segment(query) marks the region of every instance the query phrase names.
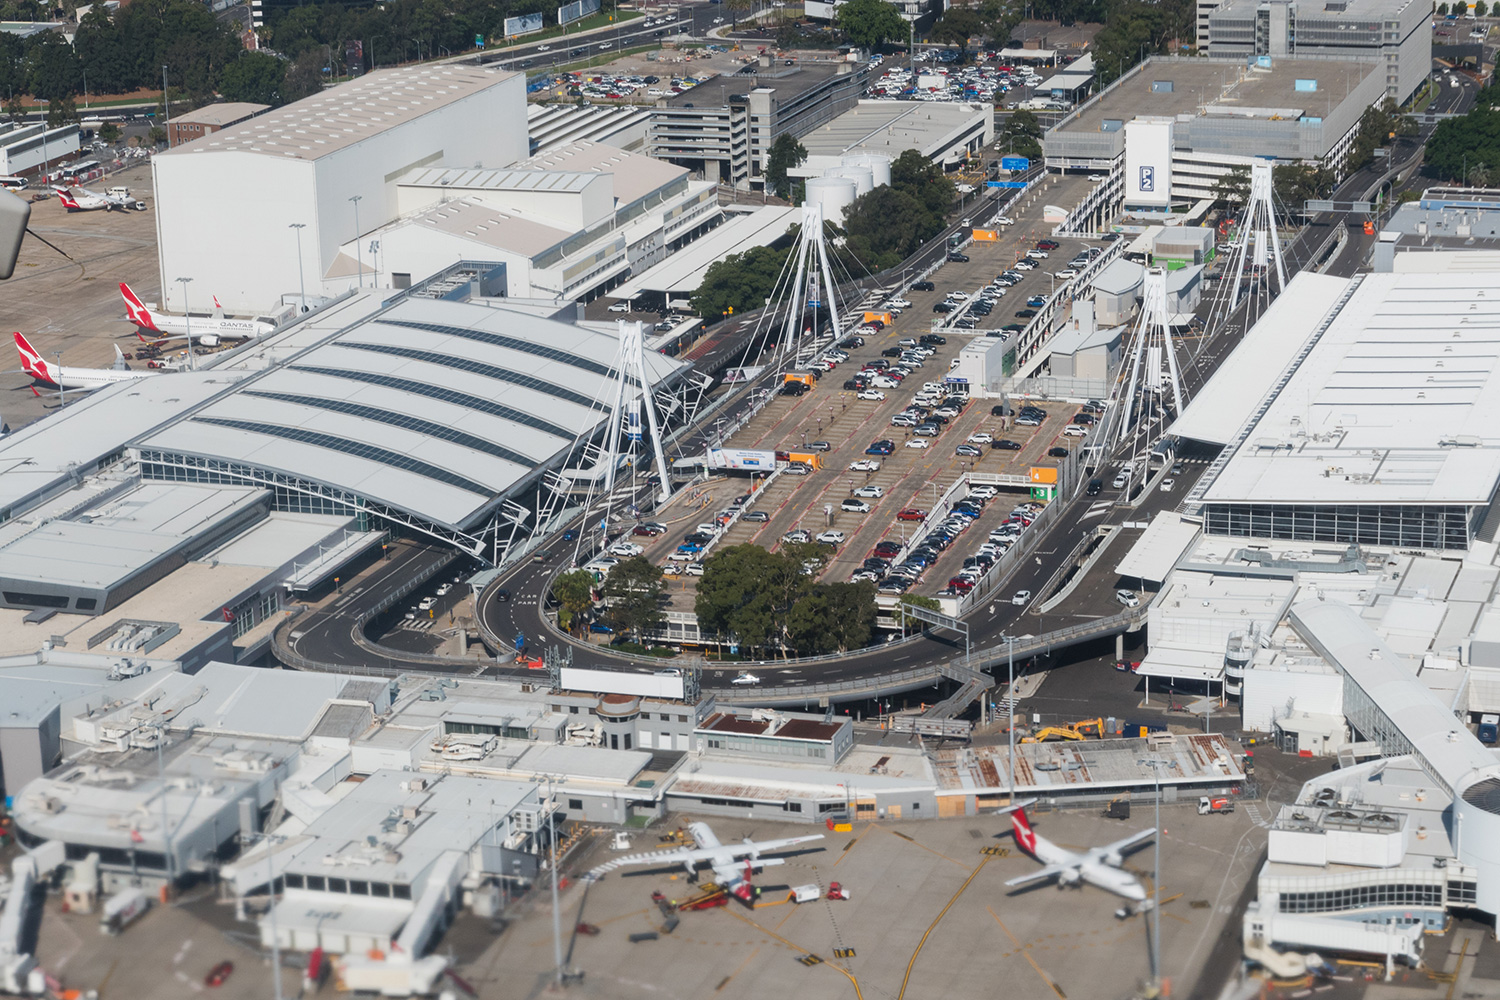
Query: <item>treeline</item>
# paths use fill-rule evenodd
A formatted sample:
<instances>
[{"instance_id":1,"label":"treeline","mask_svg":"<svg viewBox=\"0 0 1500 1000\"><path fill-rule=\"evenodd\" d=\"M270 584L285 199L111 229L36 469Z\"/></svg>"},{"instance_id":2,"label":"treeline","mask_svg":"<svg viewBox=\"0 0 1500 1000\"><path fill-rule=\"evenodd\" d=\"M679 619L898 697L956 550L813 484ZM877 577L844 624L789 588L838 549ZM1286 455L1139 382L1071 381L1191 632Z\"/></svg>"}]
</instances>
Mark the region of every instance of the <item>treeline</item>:
<instances>
[{"instance_id":1,"label":"treeline","mask_svg":"<svg viewBox=\"0 0 1500 1000\"><path fill-rule=\"evenodd\" d=\"M339 62L348 43L360 42L367 65L388 65L417 58L419 46L423 57L444 49L454 53L473 49L476 36L497 44L504 41L504 19L541 12L545 25L555 25L558 0L391 0L371 6L349 6L332 2L267 8L266 40L273 49L292 58L311 49L331 48L333 62Z\"/></svg>"}]
</instances>

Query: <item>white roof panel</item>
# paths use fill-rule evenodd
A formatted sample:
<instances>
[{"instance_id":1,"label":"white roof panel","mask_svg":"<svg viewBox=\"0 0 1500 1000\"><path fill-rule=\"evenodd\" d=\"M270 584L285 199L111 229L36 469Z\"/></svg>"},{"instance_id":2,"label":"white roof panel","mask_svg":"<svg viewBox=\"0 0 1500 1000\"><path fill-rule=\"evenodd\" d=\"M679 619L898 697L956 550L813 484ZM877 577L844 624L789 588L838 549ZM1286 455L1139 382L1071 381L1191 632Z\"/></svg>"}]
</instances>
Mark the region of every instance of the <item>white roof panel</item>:
<instances>
[{"instance_id":1,"label":"white roof panel","mask_svg":"<svg viewBox=\"0 0 1500 1000\"><path fill-rule=\"evenodd\" d=\"M612 299L631 300L645 291L689 294L698 288L711 264L731 254L741 253L754 247L769 245L786 234L787 229L800 219L800 209L767 206L734 218L693 243L689 250L674 254L606 295Z\"/></svg>"},{"instance_id":2,"label":"white roof panel","mask_svg":"<svg viewBox=\"0 0 1500 1000\"><path fill-rule=\"evenodd\" d=\"M1348 284L1347 280L1304 271L1296 275L1259 321L1245 335L1236 349L1225 359L1169 431L1176 436L1220 445L1231 442Z\"/></svg>"},{"instance_id":3,"label":"white roof panel","mask_svg":"<svg viewBox=\"0 0 1500 1000\"><path fill-rule=\"evenodd\" d=\"M1326 328L1203 496L1206 503L1417 504L1478 505L1488 501L1500 479L1500 384L1495 372L1500 356L1500 295L1494 294L1493 275L1456 274L1366 275L1330 319L1325 316ZM1313 309L1306 305L1290 313L1268 314L1258 325L1304 323ZM1200 397L1225 410L1233 390L1213 391L1213 382ZM1258 376L1264 383L1280 377L1267 372Z\"/></svg>"},{"instance_id":4,"label":"white roof panel","mask_svg":"<svg viewBox=\"0 0 1500 1000\"><path fill-rule=\"evenodd\" d=\"M1161 583L1200 533L1202 526L1170 511L1164 511L1157 514L1146 530L1127 553L1116 568L1116 574L1121 575Z\"/></svg>"}]
</instances>

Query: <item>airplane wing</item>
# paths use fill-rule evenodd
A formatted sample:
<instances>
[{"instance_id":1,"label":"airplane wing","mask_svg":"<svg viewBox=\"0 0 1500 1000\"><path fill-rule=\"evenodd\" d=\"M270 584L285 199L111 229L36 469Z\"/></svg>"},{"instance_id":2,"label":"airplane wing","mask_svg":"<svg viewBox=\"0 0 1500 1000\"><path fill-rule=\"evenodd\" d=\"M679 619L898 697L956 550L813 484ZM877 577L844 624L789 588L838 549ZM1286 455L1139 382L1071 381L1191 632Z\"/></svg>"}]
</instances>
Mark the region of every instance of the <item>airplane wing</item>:
<instances>
[{"instance_id":1,"label":"airplane wing","mask_svg":"<svg viewBox=\"0 0 1500 1000\"><path fill-rule=\"evenodd\" d=\"M596 879L611 871L624 867L648 865L658 867L681 865L691 867L700 862L715 860L721 849L679 848L628 855L615 858L591 870L587 875L590 880Z\"/></svg>"},{"instance_id":2,"label":"airplane wing","mask_svg":"<svg viewBox=\"0 0 1500 1000\"><path fill-rule=\"evenodd\" d=\"M1048 865L1042 868L1022 876L1011 879L1005 882L1005 886L1020 886L1060 875L1067 871L1074 869L1075 865Z\"/></svg>"},{"instance_id":3,"label":"airplane wing","mask_svg":"<svg viewBox=\"0 0 1500 1000\"><path fill-rule=\"evenodd\" d=\"M1155 828L1150 828L1130 835L1122 839L1089 852L1098 858L1108 854L1120 852L1153 836L1156 832Z\"/></svg>"}]
</instances>

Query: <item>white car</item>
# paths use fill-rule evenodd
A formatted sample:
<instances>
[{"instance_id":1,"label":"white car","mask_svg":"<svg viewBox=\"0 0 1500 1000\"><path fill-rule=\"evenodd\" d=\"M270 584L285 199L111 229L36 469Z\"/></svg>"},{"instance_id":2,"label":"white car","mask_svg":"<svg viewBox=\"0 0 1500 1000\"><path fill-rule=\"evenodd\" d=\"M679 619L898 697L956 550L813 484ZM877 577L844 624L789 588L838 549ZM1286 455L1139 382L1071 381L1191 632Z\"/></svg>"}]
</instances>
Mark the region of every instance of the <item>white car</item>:
<instances>
[{"instance_id":1,"label":"white car","mask_svg":"<svg viewBox=\"0 0 1500 1000\"><path fill-rule=\"evenodd\" d=\"M716 25L724 23L724 18L720 17L717 17L713 19L712 23Z\"/></svg>"},{"instance_id":2,"label":"white car","mask_svg":"<svg viewBox=\"0 0 1500 1000\"><path fill-rule=\"evenodd\" d=\"M639 555L644 552L644 548L640 545L635 543L624 541L620 541L611 546L608 551L613 555L627 558Z\"/></svg>"},{"instance_id":3,"label":"white car","mask_svg":"<svg viewBox=\"0 0 1500 1000\"><path fill-rule=\"evenodd\" d=\"M424 598L419 602L418 607L419 610L429 610L435 607L437 603L437 598L428 596Z\"/></svg>"},{"instance_id":4,"label":"white car","mask_svg":"<svg viewBox=\"0 0 1500 1000\"><path fill-rule=\"evenodd\" d=\"M1175 483L1175 479L1169 478L1162 481L1160 488L1160 492L1170 492L1173 490Z\"/></svg>"},{"instance_id":5,"label":"white car","mask_svg":"<svg viewBox=\"0 0 1500 1000\"><path fill-rule=\"evenodd\" d=\"M854 489L854 496L865 498L881 498L884 494L883 487L872 485L868 485Z\"/></svg>"},{"instance_id":6,"label":"white car","mask_svg":"<svg viewBox=\"0 0 1500 1000\"><path fill-rule=\"evenodd\" d=\"M686 575L700 577L704 575L704 565L700 562L691 562L686 565L685 570Z\"/></svg>"},{"instance_id":7,"label":"white car","mask_svg":"<svg viewBox=\"0 0 1500 1000\"><path fill-rule=\"evenodd\" d=\"M927 449L929 446L929 442L926 438L920 437L915 437L905 442L905 447L911 449Z\"/></svg>"},{"instance_id":8,"label":"white car","mask_svg":"<svg viewBox=\"0 0 1500 1000\"><path fill-rule=\"evenodd\" d=\"M1105 179L1103 175L1092 174L1088 176L1088 181L1091 183L1097 183L1101 182Z\"/></svg>"},{"instance_id":9,"label":"white car","mask_svg":"<svg viewBox=\"0 0 1500 1000\"><path fill-rule=\"evenodd\" d=\"M1005 216L999 216L994 221L996 225L1007 226L1014 224L1014 220Z\"/></svg>"},{"instance_id":10,"label":"white car","mask_svg":"<svg viewBox=\"0 0 1500 1000\"><path fill-rule=\"evenodd\" d=\"M970 297L969 293L960 290L956 290L947 293L946 299L953 301L967 301ZM913 345L917 342L913 341Z\"/></svg>"},{"instance_id":11,"label":"white car","mask_svg":"<svg viewBox=\"0 0 1500 1000\"><path fill-rule=\"evenodd\" d=\"M1140 603L1139 597L1132 591L1122 589L1115 592L1116 600L1125 607L1132 608L1138 607Z\"/></svg>"},{"instance_id":12,"label":"white car","mask_svg":"<svg viewBox=\"0 0 1500 1000\"><path fill-rule=\"evenodd\" d=\"M1056 273L1056 277L1059 279L1071 279L1077 277L1080 272L1076 268L1070 267L1062 270Z\"/></svg>"},{"instance_id":13,"label":"white car","mask_svg":"<svg viewBox=\"0 0 1500 1000\"><path fill-rule=\"evenodd\" d=\"M444 596L451 591L453 584L451 583L444 583L437 588L435 592L438 597Z\"/></svg>"},{"instance_id":14,"label":"white car","mask_svg":"<svg viewBox=\"0 0 1500 1000\"><path fill-rule=\"evenodd\" d=\"M1011 599L1011 603L1016 606L1023 606L1030 602L1032 594L1029 590L1020 590L1015 593Z\"/></svg>"},{"instance_id":15,"label":"white car","mask_svg":"<svg viewBox=\"0 0 1500 1000\"><path fill-rule=\"evenodd\" d=\"M1039 249L1034 249L1027 251L1026 256L1032 260L1048 259L1049 255L1047 251Z\"/></svg>"},{"instance_id":16,"label":"white car","mask_svg":"<svg viewBox=\"0 0 1500 1000\"><path fill-rule=\"evenodd\" d=\"M869 513L871 509L870 505L862 500L852 497L848 497L841 501L840 505L840 509L847 512L862 513Z\"/></svg>"},{"instance_id":17,"label":"white car","mask_svg":"<svg viewBox=\"0 0 1500 1000\"><path fill-rule=\"evenodd\" d=\"M886 399L886 393L873 389L860 390L856 395L857 399L869 401L882 401Z\"/></svg>"},{"instance_id":18,"label":"white car","mask_svg":"<svg viewBox=\"0 0 1500 1000\"><path fill-rule=\"evenodd\" d=\"M849 471L876 472L881 468L881 462L871 459L864 459L853 462L849 466Z\"/></svg>"},{"instance_id":19,"label":"white car","mask_svg":"<svg viewBox=\"0 0 1500 1000\"><path fill-rule=\"evenodd\" d=\"M1034 260L1022 259L1013 266L1018 270L1027 271L1036 269L1037 265Z\"/></svg>"},{"instance_id":20,"label":"white car","mask_svg":"<svg viewBox=\"0 0 1500 1000\"><path fill-rule=\"evenodd\" d=\"M990 485L980 485L969 488L967 496L972 497L978 497L984 499L992 499L998 495L998 489Z\"/></svg>"},{"instance_id":21,"label":"white car","mask_svg":"<svg viewBox=\"0 0 1500 1000\"><path fill-rule=\"evenodd\" d=\"M741 686L754 685L760 683L760 677L751 673L741 673L731 680L732 685Z\"/></svg>"},{"instance_id":22,"label":"white car","mask_svg":"<svg viewBox=\"0 0 1500 1000\"><path fill-rule=\"evenodd\" d=\"M972 434L967 437L965 442L973 444L989 444L994 440L992 435L987 432L980 431ZM976 495L971 492L970 495Z\"/></svg>"},{"instance_id":23,"label":"white car","mask_svg":"<svg viewBox=\"0 0 1500 1000\"><path fill-rule=\"evenodd\" d=\"M1086 436L1088 432L1087 428L1081 425L1075 424L1069 424L1064 428L1062 432L1064 436L1080 438Z\"/></svg>"},{"instance_id":24,"label":"white car","mask_svg":"<svg viewBox=\"0 0 1500 1000\"><path fill-rule=\"evenodd\" d=\"M887 304L887 308L894 307L904 309L909 308L913 305L910 301L903 298L896 298L891 300Z\"/></svg>"},{"instance_id":25,"label":"white car","mask_svg":"<svg viewBox=\"0 0 1500 1000\"><path fill-rule=\"evenodd\" d=\"M878 376L871 380L871 385L883 388L888 388L893 389L899 387L900 383L898 380L885 376Z\"/></svg>"},{"instance_id":26,"label":"white car","mask_svg":"<svg viewBox=\"0 0 1500 1000\"><path fill-rule=\"evenodd\" d=\"M816 535L816 541L826 544L840 544L845 541L846 536L844 532L836 530L827 530Z\"/></svg>"},{"instance_id":27,"label":"white car","mask_svg":"<svg viewBox=\"0 0 1500 1000\"><path fill-rule=\"evenodd\" d=\"M542 45L538 47L538 52L544 52L551 51L552 47L548 45Z\"/></svg>"},{"instance_id":28,"label":"white car","mask_svg":"<svg viewBox=\"0 0 1500 1000\"><path fill-rule=\"evenodd\" d=\"M630 311L632 306L627 302L617 302L609 306L607 311L613 313L626 313Z\"/></svg>"}]
</instances>

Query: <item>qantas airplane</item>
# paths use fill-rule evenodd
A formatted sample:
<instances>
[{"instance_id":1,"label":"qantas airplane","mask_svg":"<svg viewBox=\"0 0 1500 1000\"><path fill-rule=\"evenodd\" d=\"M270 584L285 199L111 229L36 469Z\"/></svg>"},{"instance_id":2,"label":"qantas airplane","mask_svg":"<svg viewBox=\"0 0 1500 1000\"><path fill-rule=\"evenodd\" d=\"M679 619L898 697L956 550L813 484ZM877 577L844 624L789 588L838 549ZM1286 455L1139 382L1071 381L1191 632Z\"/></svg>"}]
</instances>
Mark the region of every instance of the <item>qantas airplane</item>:
<instances>
[{"instance_id":1,"label":"qantas airplane","mask_svg":"<svg viewBox=\"0 0 1500 1000\"><path fill-rule=\"evenodd\" d=\"M126 367L122 354L116 345L116 366L111 369L99 369L64 367L49 364L20 332L14 332L14 340L19 353L23 371L32 377L36 383L63 390L94 390L117 382L155 375L155 371L135 371Z\"/></svg>"},{"instance_id":2,"label":"qantas airplane","mask_svg":"<svg viewBox=\"0 0 1500 1000\"><path fill-rule=\"evenodd\" d=\"M217 346L222 340L244 340L258 338L276 330L276 324L262 319L254 320L233 319L224 317L215 298L216 311L212 317L191 317L191 335L194 341L208 347ZM139 338L151 344L172 337L181 337L189 334L189 318L181 315L169 315L149 309L123 281L119 287L127 309L129 321L137 325ZM144 335L147 331L162 335L151 341Z\"/></svg>"},{"instance_id":3,"label":"qantas airplane","mask_svg":"<svg viewBox=\"0 0 1500 1000\"><path fill-rule=\"evenodd\" d=\"M786 863L784 858L763 858L761 853L779 850L824 838L821 834L758 842L751 841L748 837L740 844L723 845L705 822L692 822L687 825L697 848L681 848L623 856L596 867L587 876L595 880L610 871L623 866L644 865L656 866L682 864L690 875L695 874L698 864L706 862L711 866L715 883L743 901L748 901L751 895L750 877L751 869Z\"/></svg>"},{"instance_id":4,"label":"qantas airplane","mask_svg":"<svg viewBox=\"0 0 1500 1000\"><path fill-rule=\"evenodd\" d=\"M60 202L69 212L100 210L145 210L146 204L128 194L102 193L90 191L81 187L53 187Z\"/></svg>"},{"instance_id":5,"label":"qantas airplane","mask_svg":"<svg viewBox=\"0 0 1500 1000\"><path fill-rule=\"evenodd\" d=\"M1135 877L1121 869L1124 850L1154 835L1155 829L1141 831L1105 846L1078 853L1067 850L1036 834L1028 822L1024 809L1037 800L1030 799L999 810L1000 815L1010 814L1015 840L1020 847L1044 865L1040 870L1006 881L1006 886L1021 886L1044 879L1055 878L1059 887L1075 886L1083 881L1142 905L1140 909L1149 908L1146 890Z\"/></svg>"}]
</instances>

